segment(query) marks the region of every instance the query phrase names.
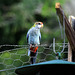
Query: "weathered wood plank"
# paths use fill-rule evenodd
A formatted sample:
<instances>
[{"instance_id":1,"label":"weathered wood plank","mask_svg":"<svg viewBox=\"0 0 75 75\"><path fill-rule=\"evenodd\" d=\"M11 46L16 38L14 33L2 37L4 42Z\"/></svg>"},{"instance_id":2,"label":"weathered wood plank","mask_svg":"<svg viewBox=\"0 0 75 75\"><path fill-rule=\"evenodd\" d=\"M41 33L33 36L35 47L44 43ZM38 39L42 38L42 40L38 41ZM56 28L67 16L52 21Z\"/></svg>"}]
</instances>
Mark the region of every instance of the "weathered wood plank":
<instances>
[{"instance_id":1,"label":"weathered wood plank","mask_svg":"<svg viewBox=\"0 0 75 75\"><path fill-rule=\"evenodd\" d=\"M69 21L71 25L71 26L75 32L75 17L71 15L70 17L69 15ZM71 54L72 60L74 63L75 61L75 50L74 52L71 48L70 50L72 51L70 51L72 55Z\"/></svg>"},{"instance_id":2,"label":"weathered wood plank","mask_svg":"<svg viewBox=\"0 0 75 75\"><path fill-rule=\"evenodd\" d=\"M75 33L68 20L65 14L64 15L65 27L65 32L68 40L73 51L75 51ZM60 22L63 26L63 14L64 12L60 4L61 3L56 3L55 7L56 9L57 15L59 16Z\"/></svg>"},{"instance_id":3,"label":"weathered wood plank","mask_svg":"<svg viewBox=\"0 0 75 75\"><path fill-rule=\"evenodd\" d=\"M72 62L72 50L69 43L68 44L68 61Z\"/></svg>"}]
</instances>

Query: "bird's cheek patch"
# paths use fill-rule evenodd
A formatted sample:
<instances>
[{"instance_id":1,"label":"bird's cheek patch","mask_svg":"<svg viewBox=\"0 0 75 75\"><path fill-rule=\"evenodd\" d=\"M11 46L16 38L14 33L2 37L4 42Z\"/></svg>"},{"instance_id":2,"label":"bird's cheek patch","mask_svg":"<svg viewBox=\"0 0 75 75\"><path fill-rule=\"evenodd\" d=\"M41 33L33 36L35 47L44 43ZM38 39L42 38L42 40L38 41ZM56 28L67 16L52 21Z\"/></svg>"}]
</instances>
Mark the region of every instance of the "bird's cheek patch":
<instances>
[{"instance_id":1,"label":"bird's cheek patch","mask_svg":"<svg viewBox=\"0 0 75 75\"><path fill-rule=\"evenodd\" d=\"M43 27L43 24L40 26Z\"/></svg>"},{"instance_id":2,"label":"bird's cheek patch","mask_svg":"<svg viewBox=\"0 0 75 75\"><path fill-rule=\"evenodd\" d=\"M41 28L41 25L38 25L39 28Z\"/></svg>"},{"instance_id":3,"label":"bird's cheek patch","mask_svg":"<svg viewBox=\"0 0 75 75\"><path fill-rule=\"evenodd\" d=\"M41 26L43 24L41 21Z\"/></svg>"}]
</instances>

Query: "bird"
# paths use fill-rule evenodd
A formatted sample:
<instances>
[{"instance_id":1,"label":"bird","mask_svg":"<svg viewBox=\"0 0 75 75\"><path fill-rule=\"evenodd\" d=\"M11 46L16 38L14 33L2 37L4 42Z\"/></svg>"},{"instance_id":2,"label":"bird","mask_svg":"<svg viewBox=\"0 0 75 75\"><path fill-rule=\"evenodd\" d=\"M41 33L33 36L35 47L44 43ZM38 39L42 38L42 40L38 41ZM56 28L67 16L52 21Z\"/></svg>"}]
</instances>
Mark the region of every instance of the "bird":
<instances>
[{"instance_id":1,"label":"bird","mask_svg":"<svg viewBox=\"0 0 75 75\"><path fill-rule=\"evenodd\" d=\"M28 57L30 54L30 64L35 64L37 55L38 45L40 45L41 38L41 34L40 29L43 28L43 22L35 22L33 26L29 29L27 33L27 38L26 36L27 40L28 45L29 44Z\"/></svg>"}]
</instances>

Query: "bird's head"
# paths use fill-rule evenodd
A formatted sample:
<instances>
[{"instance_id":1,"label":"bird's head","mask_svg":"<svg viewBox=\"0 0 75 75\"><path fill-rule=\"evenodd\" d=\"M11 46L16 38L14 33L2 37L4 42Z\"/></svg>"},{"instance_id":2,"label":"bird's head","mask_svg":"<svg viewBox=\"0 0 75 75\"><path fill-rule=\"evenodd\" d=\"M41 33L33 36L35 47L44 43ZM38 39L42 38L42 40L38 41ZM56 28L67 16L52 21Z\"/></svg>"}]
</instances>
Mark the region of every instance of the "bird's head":
<instances>
[{"instance_id":1,"label":"bird's head","mask_svg":"<svg viewBox=\"0 0 75 75\"><path fill-rule=\"evenodd\" d=\"M35 22L34 25L34 27L39 28L39 29L43 27L43 23L41 22Z\"/></svg>"}]
</instances>

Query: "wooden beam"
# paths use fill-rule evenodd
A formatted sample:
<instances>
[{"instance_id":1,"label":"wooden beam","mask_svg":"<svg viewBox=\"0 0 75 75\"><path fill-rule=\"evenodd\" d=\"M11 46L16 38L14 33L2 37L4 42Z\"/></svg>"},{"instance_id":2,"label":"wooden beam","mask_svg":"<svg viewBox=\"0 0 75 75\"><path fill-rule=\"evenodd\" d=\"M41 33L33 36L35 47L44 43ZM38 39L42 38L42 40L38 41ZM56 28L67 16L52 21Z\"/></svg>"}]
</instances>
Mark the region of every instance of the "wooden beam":
<instances>
[{"instance_id":1,"label":"wooden beam","mask_svg":"<svg viewBox=\"0 0 75 75\"><path fill-rule=\"evenodd\" d=\"M68 20L65 14L64 15L65 27L65 32L68 40L70 44L72 50L75 51L75 33ZM60 22L63 26L63 14L64 12L60 4L61 3L56 3L55 7L56 9L57 15L59 16Z\"/></svg>"},{"instance_id":2,"label":"wooden beam","mask_svg":"<svg viewBox=\"0 0 75 75\"><path fill-rule=\"evenodd\" d=\"M69 43L68 44L68 61L72 62L72 50Z\"/></svg>"},{"instance_id":3,"label":"wooden beam","mask_svg":"<svg viewBox=\"0 0 75 75\"><path fill-rule=\"evenodd\" d=\"M73 29L74 32L75 30L75 17L71 15L70 17L69 15L69 21L71 25L71 26ZM68 56L70 56L72 61L75 62L75 51L71 49L69 51L71 55Z\"/></svg>"},{"instance_id":4,"label":"wooden beam","mask_svg":"<svg viewBox=\"0 0 75 75\"><path fill-rule=\"evenodd\" d=\"M68 61L72 62L72 51L69 41L68 44ZM69 22L72 28L72 19L70 15L69 17Z\"/></svg>"}]
</instances>

